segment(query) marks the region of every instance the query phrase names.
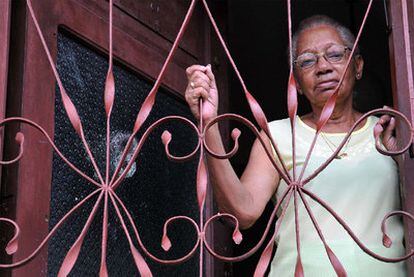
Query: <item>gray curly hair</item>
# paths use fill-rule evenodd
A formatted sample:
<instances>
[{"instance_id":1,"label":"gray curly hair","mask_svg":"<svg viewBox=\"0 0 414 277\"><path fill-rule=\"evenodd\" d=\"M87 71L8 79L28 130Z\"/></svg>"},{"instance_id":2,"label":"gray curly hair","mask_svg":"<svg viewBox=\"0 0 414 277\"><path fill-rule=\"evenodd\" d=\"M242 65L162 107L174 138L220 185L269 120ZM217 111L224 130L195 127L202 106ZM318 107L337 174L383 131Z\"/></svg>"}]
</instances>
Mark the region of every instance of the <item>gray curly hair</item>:
<instances>
[{"instance_id":1,"label":"gray curly hair","mask_svg":"<svg viewBox=\"0 0 414 277\"><path fill-rule=\"evenodd\" d=\"M355 42L355 37L351 31L346 27L337 21L325 15L315 15L305 19L301 21L297 29L292 37L292 54L293 62L297 57L297 44L299 36L306 30L316 27L325 25L326 26L330 26L336 29L343 42L348 48L352 49ZM360 50L357 44L354 55L360 55ZM288 59L290 65L290 60L289 47L288 48Z\"/></svg>"}]
</instances>

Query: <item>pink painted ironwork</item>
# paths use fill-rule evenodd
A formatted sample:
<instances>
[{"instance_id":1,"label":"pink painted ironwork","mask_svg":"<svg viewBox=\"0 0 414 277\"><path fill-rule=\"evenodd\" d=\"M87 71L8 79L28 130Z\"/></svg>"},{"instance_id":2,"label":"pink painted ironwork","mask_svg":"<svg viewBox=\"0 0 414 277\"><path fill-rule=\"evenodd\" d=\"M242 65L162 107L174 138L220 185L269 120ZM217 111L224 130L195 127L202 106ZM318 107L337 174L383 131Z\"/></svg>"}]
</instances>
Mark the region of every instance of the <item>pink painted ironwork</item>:
<instances>
[{"instance_id":1,"label":"pink painted ironwork","mask_svg":"<svg viewBox=\"0 0 414 277\"><path fill-rule=\"evenodd\" d=\"M381 128L375 128L374 133L377 149L381 154L393 156L404 153L411 145L413 138L413 129L408 119L401 113L392 109L378 109L368 112L355 122L337 149L323 164L307 177L303 178L304 172L311 156L318 136L334 110L339 88L344 78L374 0L370 1L344 72L334 92L325 105L318 122L316 132L301 172L298 174L295 161L295 120L297 112L297 93L296 84L293 76L292 53L290 53L290 72L288 84L288 111L292 129L293 163L293 170L291 175L282 159L276 143L271 135L265 114L253 96L248 90L219 30L205 0L192 0L179 32L152 89L149 93L139 111L129 139L114 173L110 177L110 119L115 96L115 82L113 73L112 0L109 1L109 63L104 92L104 102L106 114L106 173L102 175L85 138L82 124L75 107L66 92L61 81L31 5L31 0L27 0L27 5L59 87L65 110L74 129L81 139L95 171L98 181L88 176L75 166L63 155L43 128L31 120L19 117L7 118L0 122L0 126L13 122L28 124L42 133L61 159L77 173L97 188L66 213L34 251L24 259L11 264L0 264L0 268L11 268L21 266L34 258L65 221L77 210L88 201L96 201L79 236L66 255L59 272L58 276L68 276L77 259L85 237L100 205L104 206L103 210L100 276L108 276L106 261L108 232L108 211L112 204L127 238L137 268L141 276L152 276L151 270L133 241L133 235L138 243L139 249L148 257L162 264L178 264L186 261L199 250L199 275L203 276L203 262L204 248L216 258L230 262L240 261L254 254L264 242L276 217L276 212L286 199L271 239L267 244L256 267L255 276L263 276L270 262L276 236L279 230L288 205L293 196L297 244L297 259L294 276L304 276L300 253L300 245L298 211L298 201L302 201L309 216L325 248L331 264L338 276L347 276L346 270L328 245L307 201L305 195L325 208L343 227L362 250L376 259L386 262L399 262L414 255L413 249L403 257L389 258L378 255L366 247L353 232L344 220L326 203L316 195L306 189L305 185L327 167L341 150L357 125L371 115L378 114L389 114L400 119L411 132L406 145L397 151L388 151L383 149L380 142ZM116 192L131 167L150 133L157 127L169 121L179 121L191 127L198 136L198 143L191 153L181 156L173 156L168 149L173 136L165 130L161 138L168 158L173 161L185 161L193 158L199 153L196 186L199 211L199 223L187 216L174 216L165 221L161 242L162 247L166 252L172 247L168 235L168 226L177 221L188 221L193 227L198 237L192 249L182 257L175 259L159 259L146 248L141 239L135 223L128 209ZM222 154L216 153L210 149L204 138L210 127L222 120L236 120L247 126L259 140L273 166L288 186L275 206L260 241L246 253L236 257L223 256L216 252L207 240L205 235L213 223L222 217L234 221L235 225L232 237L236 245L243 241L237 218L230 214L217 214L205 220L204 211L207 187L207 169L203 156L208 155L221 159L231 158L239 148L238 139L241 133L238 129L234 129L231 134L234 144L233 148L227 153ZM201 1L210 21L241 84L251 110L258 125L265 133L275 150L276 155L268 151L258 129L252 122L236 114L221 114L205 125L202 119L202 99L200 103L200 120L198 126L182 116L167 116L156 121L146 130L133 151L133 155L123 172L121 167L132 147L134 138L146 120L154 105L156 95L166 69L172 58L191 18L197 1ZM386 220L393 216L400 215L414 221L414 217L405 211L394 211L385 216L381 225L384 246L390 247L392 243L386 232ZM2 222L10 224L15 228L15 234L8 244L5 250L10 255L16 252L18 248L19 225L11 219L0 218ZM24 134L17 133L15 140L20 146L20 151L17 157L9 161L0 161L1 165L11 164L20 160L24 153ZM291 9L290 0L287 0L288 13L289 45L292 45ZM133 227L132 235L128 230L127 224Z\"/></svg>"}]
</instances>

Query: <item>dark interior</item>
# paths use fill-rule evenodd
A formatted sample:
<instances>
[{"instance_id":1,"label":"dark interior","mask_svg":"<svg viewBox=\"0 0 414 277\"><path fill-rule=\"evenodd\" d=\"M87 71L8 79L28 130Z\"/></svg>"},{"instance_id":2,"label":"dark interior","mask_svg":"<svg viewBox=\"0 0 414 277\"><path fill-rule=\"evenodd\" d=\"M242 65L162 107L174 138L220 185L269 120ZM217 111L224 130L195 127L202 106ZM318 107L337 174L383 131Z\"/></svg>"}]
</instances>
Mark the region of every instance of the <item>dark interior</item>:
<instances>
[{"instance_id":1,"label":"dark interior","mask_svg":"<svg viewBox=\"0 0 414 277\"><path fill-rule=\"evenodd\" d=\"M151 253L166 260L183 256L191 249L197 234L187 222L174 224L169 232L173 246L167 254L160 245L164 221L175 215L186 215L198 221L198 209L193 188L197 164L195 160L184 163L171 162L167 158L160 138L163 131L169 129L174 139L170 148L174 155L182 155L191 151L196 142L196 137L187 125L174 120L157 127L149 136L127 177L117 191L118 195L129 209L145 244ZM103 171L105 164L105 113L101 99L108 59L73 35L64 30L60 30L57 36L58 46L57 66L64 85L77 108L86 130L85 134L99 167ZM115 63L114 74L117 81L117 96L111 121L111 172L113 172L131 131L136 114L152 84L141 76L132 72L120 64ZM55 154L53 159L52 186L50 208L50 229L61 219L68 210L93 191L93 187L74 172ZM108 227L109 225L107 266L109 273L115 276L136 276L138 272L129 249L129 245L113 206L109 203ZM80 233L97 198L95 196L59 230L48 244L48 276L56 276L67 252ZM56 97L55 106L55 143L69 159L90 176L94 176L93 169L81 143L69 122L60 97ZM101 250L103 204L99 206L95 219L91 225L78 260L70 276L94 276L99 271ZM143 129L147 129L155 120L168 115L178 115L191 118L188 106L165 90L161 89L153 110ZM151 260L147 259L154 276L195 276L198 272L198 256L194 255L189 261L178 266L161 265ZM141 130L133 141L136 146L142 135Z\"/></svg>"},{"instance_id":2,"label":"dark interior","mask_svg":"<svg viewBox=\"0 0 414 277\"><path fill-rule=\"evenodd\" d=\"M288 38L286 1L278 0L229 0L228 17L228 34L229 47L235 61L249 89L264 110L269 121L287 117L286 90L288 73L287 52ZM356 86L355 108L361 112L365 112L384 105L392 106L392 101L388 45L388 31L386 13L386 7L383 0L378 0L374 2L359 44L365 63L363 77ZM292 2L292 21L294 31L302 19L315 14L325 14L348 26L353 33L357 33L369 1L357 0L297 0ZM230 111L240 114L253 121L240 85L233 72L229 66L230 86ZM244 253L253 246L261 236L272 207L270 203L261 219L250 229L244 232L245 242L235 250L236 254ZM238 173L242 172L247 162L251 145L255 137L247 129L237 125L242 130L241 145L238 155L233 158L232 162ZM246 262L233 264L234 276L252 276L261 251ZM299 97L299 114L303 114L310 110L305 98ZM231 123L231 128L237 126Z\"/></svg>"}]
</instances>

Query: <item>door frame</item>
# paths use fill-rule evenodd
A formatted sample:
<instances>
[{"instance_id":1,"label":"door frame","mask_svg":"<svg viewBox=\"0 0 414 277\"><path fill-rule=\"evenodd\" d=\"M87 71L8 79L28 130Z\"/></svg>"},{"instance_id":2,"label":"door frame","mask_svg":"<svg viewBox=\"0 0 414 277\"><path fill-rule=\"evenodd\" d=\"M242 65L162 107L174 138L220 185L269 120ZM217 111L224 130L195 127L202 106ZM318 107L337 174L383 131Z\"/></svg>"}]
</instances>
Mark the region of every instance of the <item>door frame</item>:
<instances>
[{"instance_id":1,"label":"door frame","mask_svg":"<svg viewBox=\"0 0 414 277\"><path fill-rule=\"evenodd\" d=\"M414 89L412 85L414 66L414 60L412 54L414 50L414 22L412 19L414 15L414 0L388 0L387 3L390 22L390 37L389 41L391 73L394 108L404 113L413 125L414 123ZM414 156L411 148L411 151L402 155L399 159L399 165L401 185L402 209L414 215ZM404 223L405 231L405 240L407 252L414 248L414 224L405 219ZM397 127L397 135L402 138L407 138L410 134L411 130ZM414 275L414 256L407 261L408 272L408 276Z\"/></svg>"},{"instance_id":2,"label":"door frame","mask_svg":"<svg viewBox=\"0 0 414 277\"><path fill-rule=\"evenodd\" d=\"M0 65L0 120L4 119L6 114L7 86L9 53L10 37L10 30L11 8L11 0L0 1L0 9L2 12L0 15L0 61L4 61ZM3 138L4 132L3 127L0 131L0 160L4 159L3 158ZM0 181L1 179L1 165L0 167ZM0 183L0 192L1 190L1 181Z\"/></svg>"}]
</instances>

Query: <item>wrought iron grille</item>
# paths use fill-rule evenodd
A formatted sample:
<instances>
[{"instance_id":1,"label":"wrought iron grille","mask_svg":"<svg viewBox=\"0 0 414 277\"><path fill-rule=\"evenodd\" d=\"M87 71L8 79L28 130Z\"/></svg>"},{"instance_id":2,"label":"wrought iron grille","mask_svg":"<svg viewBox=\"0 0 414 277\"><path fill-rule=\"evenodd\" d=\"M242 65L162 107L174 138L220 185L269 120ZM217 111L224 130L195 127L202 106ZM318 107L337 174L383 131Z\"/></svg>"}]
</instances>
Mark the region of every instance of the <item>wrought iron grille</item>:
<instances>
[{"instance_id":1,"label":"wrought iron grille","mask_svg":"<svg viewBox=\"0 0 414 277\"><path fill-rule=\"evenodd\" d=\"M397 262L402 261L414 255L414 249L403 257L389 258L378 255L366 247L342 218L323 200L306 188L307 184L319 174L334 160L358 125L370 115L389 114L401 120L411 132L404 146L394 152L381 148L381 129L375 128L374 133L377 151L385 155L400 155L409 149L413 139L413 129L408 119L398 111L391 109L376 109L365 114L355 122L339 146L325 162L311 174L304 178L304 173L319 135L332 114L340 86L344 78L374 0L370 0L343 75L333 94L326 103L318 122L314 138L301 171L297 170L295 160L295 122L297 110L297 92L291 63L287 93L288 97L288 111L292 130L293 168L292 175L287 169L269 129L266 117L260 106L247 88L243 80L209 9L206 0L192 0L179 32L154 85L140 108L131 133L125 136L126 144L115 166L114 173L110 176L114 142L111 139L111 118L115 97L115 83L113 71L112 0L109 1L109 66L105 83L104 96L106 129L105 144L105 171L100 170L85 134L83 125L76 108L65 90L38 23L31 4L31 0L27 0L28 7L50 64L57 81L63 106L71 124L82 142L96 176L90 176L83 172L63 155L49 135L40 125L28 119L19 117L7 118L0 123L1 127L13 121L30 125L42 133L60 158L76 173L91 184L92 191L80 201L61 218L35 250L25 258L12 264L0 264L0 268L11 268L20 266L33 259L68 218L89 201L93 206L79 235L67 253L60 267L58 276L67 276L72 270L77 260L86 235L97 213L99 207L103 205L100 276L107 276L108 217L109 209L113 208L126 237L136 266L141 276L152 276L151 270L143 256L163 264L177 264L185 262L199 252L199 275L203 276L203 260L206 248L208 253L218 259L229 262L240 261L252 255L263 245L276 216L276 211L281 208L282 212L276 224L272 237L267 243L255 271L255 276L263 276L270 262L275 241L288 204L293 200L295 218L298 219L298 201L302 202L325 249L333 268L338 276L347 276L346 270L328 245L305 196L317 202L343 227L362 250L372 257L385 262ZM212 126L222 120L236 120L247 126L256 136L263 147L274 168L288 185L273 210L265 231L257 245L244 254L236 257L224 256L216 252L206 237L207 231L215 221L221 218L227 218L235 222L232 239L237 245L243 240L236 217L230 214L217 214L209 218L204 218L204 212L207 187L207 169L204 159L205 154L220 159L231 158L238 150L238 139L241 133L238 129L234 129L231 134L234 144L233 148L226 154L214 153L205 141L205 135ZM166 122L178 122L189 127L198 138L195 148L188 154L177 156L171 153L170 148L172 136L168 130L164 131L161 137L165 152L169 159L176 162L198 158L196 189L199 216L198 222L187 216L173 216L164 223L161 246L167 252L172 246L168 234L168 227L177 221L185 221L192 226L197 237L193 246L184 256L174 259L162 259L153 254L142 241L136 223L129 210L117 193L119 187L125 179L133 166L139 167L139 163L135 165L136 159L148 137L155 128ZM196 3L201 2L233 68L241 84L251 110L258 125L270 140L276 155L267 150L258 128L251 122L236 114L221 114L205 125L201 117L197 125L184 117L177 115L166 116L154 122L145 130L143 126L153 108L158 90L167 67L176 50L194 10ZM385 215L381 226L384 246L390 247L392 243L386 232L386 220L393 216L400 215L414 221L414 217L405 211L395 211ZM8 254L14 254L18 248L19 225L10 219L0 217L0 221L14 226L15 234L5 249ZM295 276L304 276L300 253L299 222L296 220L297 263L295 269ZM24 135L19 132L15 138L21 150L15 159L8 161L1 161L1 166L18 162L24 154ZM289 37L289 44L292 45L291 11L290 0L287 0ZM135 136L140 131L144 133L137 142ZM201 99L200 114L203 112Z\"/></svg>"},{"instance_id":2,"label":"wrought iron grille","mask_svg":"<svg viewBox=\"0 0 414 277\"><path fill-rule=\"evenodd\" d=\"M159 239L164 221L174 215L186 215L198 221L198 207L193 186L195 182L197 161L193 159L187 162L179 163L172 162L166 157L160 136L165 129L170 130L174 138L171 144L171 151L176 154L183 154L196 145L198 138L191 129L179 122L170 122L159 126L151 133L117 193L131 212L132 217L141 223L137 226L144 244L157 256L168 258L179 257L192 247L197 235L189 224L182 222L172 225L169 232L173 247L166 253L160 246ZM57 68L63 83L76 107L87 131L86 136L98 165L101 170L105 167L106 126L105 113L102 104L102 93L108 64L107 57L101 54L92 46L63 29L59 29L57 36ZM117 84L116 89L117 95L112 112L111 121L111 173L115 169L129 136L137 112L152 84L140 75L115 62L113 70ZM56 154L52 163L49 228L53 227L68 210L94 189L65 164ZM54 108L54 142L68 159L74 162L77 167L90 176L96 177L83 148L67 117L60 97L56 97ZM57 232L48 242L47 267L47 276L56 276L67 251L80 233L87 216L93 205L92 200L80 208ZM116 214L111 209L108 214L108 249L107 262L110 275L117 276L133 276L138 275L132 256L126 253L129 246ZM102 208L101 204L89 229L76 264L71 272L71 276L93 276L98 270L101 244L97 243L101 236ZM191 119L191 113L186 103L160 87L153 109L141 130L145 130L150 124L160 118L170 115L179 115ZM196 276L198 272L198 260L196 255L185 263L178 266L166 266L147 260L154 276ZM138 132L131 148L135 148L142 132ZM132 154L131 150L125 161L130 161ZM57 86L56 93L60 93Z\"/></svg>"}]
</instances>

